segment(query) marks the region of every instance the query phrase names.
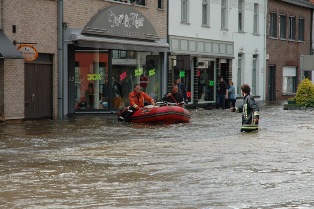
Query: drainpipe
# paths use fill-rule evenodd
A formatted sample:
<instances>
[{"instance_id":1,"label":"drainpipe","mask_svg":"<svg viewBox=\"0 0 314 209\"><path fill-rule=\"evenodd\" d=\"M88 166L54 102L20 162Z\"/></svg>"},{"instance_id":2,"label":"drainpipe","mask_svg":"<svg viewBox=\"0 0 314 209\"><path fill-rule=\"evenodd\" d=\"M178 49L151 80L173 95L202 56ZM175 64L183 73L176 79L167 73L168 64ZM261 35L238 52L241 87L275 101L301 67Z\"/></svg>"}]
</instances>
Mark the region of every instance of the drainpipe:
<instances>
[{"instance_id":1,"label":"drainpipe","mask_svg":"<svg viewBox=\"0 0 314 209\"><path fill-rule=\"evenodd\" d=\"M263 98L264 102L266 99L266 95L269 89L268 90L269 82L267 85L267 72L268 68L266 59L267 53L267 26L268 8L268 0L265 1L264 18L264 66L263 75L264 93Z\"/></svg>"},{"instance_id":2,"label":"drainpipe","mask_svg":"<svg viewBox=\"0 0 314 209\"><path fill-rule=\"evenodd\" d=\"M57 36L58 42L57 40L58 48L57 60L58 76L58 118L59 120L63 119L63 69L62 71L63 65L63 0L58 0L57 9L57 24L58 32Z\"/></svg>"},{"instance_id":3,"label":"drainpipe","mask_svg":"<svg viewBox=\"0 0 314 209\"><path fill-rule=\"evenodd\" d=\"M312 9L311 12L311 16L310 23L311 21L310 26L311 30L310 31L310 54L312 55L314 52L313 37L313 23L314 13L314 9Z\"/></svg>"}]
</instances>

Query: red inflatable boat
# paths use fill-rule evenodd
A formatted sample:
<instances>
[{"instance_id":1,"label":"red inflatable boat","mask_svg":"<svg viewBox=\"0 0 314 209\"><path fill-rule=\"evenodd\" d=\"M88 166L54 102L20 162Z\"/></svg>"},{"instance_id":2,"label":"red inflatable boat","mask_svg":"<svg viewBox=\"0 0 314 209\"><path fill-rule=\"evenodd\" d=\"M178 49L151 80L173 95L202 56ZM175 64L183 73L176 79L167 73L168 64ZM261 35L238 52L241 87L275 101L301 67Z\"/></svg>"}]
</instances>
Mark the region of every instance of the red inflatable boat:
<instances>
[{"instance_id":1,"label":"red inflatable boat","mask_svg":"<svg viewBox=\"0 0 314 209\"><path fill-rule=\"evenodd\" d=\"M187 110L179 106L175 105L153 106L150 105L142 109L137 110L130 118L130 122L137 123L168 123L166 124L173 123L187 123L190 121L191 117L190 112ZM119 116L123 111L127 111L127 108L117 115Z\"/></svg>"}]
</instances>

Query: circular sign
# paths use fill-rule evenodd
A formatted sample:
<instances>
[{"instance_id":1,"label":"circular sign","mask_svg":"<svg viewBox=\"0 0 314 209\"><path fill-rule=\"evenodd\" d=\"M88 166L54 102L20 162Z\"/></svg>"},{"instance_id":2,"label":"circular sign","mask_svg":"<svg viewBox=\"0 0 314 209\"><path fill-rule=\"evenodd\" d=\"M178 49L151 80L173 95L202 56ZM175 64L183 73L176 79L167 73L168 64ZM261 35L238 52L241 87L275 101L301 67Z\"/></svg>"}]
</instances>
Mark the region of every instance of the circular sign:
<instances>
[{"instance_id":1,"label":"circular sign","mask_svg":"<svg viewBox=\"0 0 314 209\"><path fill-rule=\"evenodd\" d=\"M23 56L26 61L31 61L36 60L38 56L38 52L36 48L34 46L27 44L22 44L17 48L19 51Z\"/></svg>"}]
</instances>

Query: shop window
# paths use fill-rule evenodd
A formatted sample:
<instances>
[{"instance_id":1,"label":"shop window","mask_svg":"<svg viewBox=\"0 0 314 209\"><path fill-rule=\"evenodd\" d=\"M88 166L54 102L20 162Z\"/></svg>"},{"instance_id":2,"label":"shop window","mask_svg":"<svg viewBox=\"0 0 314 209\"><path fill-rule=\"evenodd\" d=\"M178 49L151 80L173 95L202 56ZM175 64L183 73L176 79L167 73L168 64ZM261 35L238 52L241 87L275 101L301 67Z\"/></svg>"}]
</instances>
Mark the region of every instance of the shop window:
<instances>
[{"instance_id":1,"label":"shop window","mask_svg":"<svg viewBox=\"0 0 314 209\"><path fill-rule=\"evenodd\" d=\"M108 50L81 50L76 50L75 57L75 111L82 111L100 109L108 109L108 101L105 100L103 93L103 85L105 80L108 79Z\"/></svg>"},{"instance_id":2,"label":"shop window","mask_svg":"<svg viewBox=\"0 0 314 209\"><path fill-rule=\"evenodd\" d=\"M80 48L75 51L75 92L71 92L75 95L75 112L94 111L119 110L121 107L129 105L128 94L132 91L135 84L140 84L143 90L151 96L157 101L161 99L161 75L162 73L160 59L158 53L129 51L121 50L112 50L112 52L105 50L93 50ZM109 54L112 53L111 67L109 65Z\"/></svg>"},{"instance_id":3,"label":"shop window","mask_svg":"<svg viewBox=\"0 0 314 209\"><path fill-rule=\"evenodd\" d=\"M198 92L198 101L199 103L206 102L214 102L215 96L215 61L211 60L204 59L200 59L198 62L197 74L198 80L198 88L197 86Z\"/></svg>"},{"instance_id":4,"label":"shop window","mask_svg":"<svg viewBox=\"0 0 314 209\"><path fill-rule=\"evenodd\" d=\"M192 100L192 85L191 78L192 74L191 69L191 64L190 59L191 59L189 55L179 55L173 57L173 75L172 82L174 78L179 77L181 83L185 84L185 85L187 89L187 97L189 102L193 101Z\"/></svg>"}]
</instances>

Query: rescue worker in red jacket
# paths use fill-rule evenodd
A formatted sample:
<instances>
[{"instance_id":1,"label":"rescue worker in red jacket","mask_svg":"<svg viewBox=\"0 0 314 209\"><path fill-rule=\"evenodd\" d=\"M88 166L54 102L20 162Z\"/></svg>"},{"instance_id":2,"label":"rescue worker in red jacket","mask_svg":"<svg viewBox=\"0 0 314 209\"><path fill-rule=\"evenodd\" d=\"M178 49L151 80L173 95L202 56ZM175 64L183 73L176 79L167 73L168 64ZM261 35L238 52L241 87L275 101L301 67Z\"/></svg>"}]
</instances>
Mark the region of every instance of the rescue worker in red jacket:
<instances>
[{"instance_id":1,"label":"rescue worker in red jacket","mask_svg":"<svg viewBox=\"0 0 314 209\"><path fill-rule=\"evenodd\" d=\"M130 106L127 111L123 111L125 112L119 117L119 121L129 121L134 112L139 109L144 107L144 101L146 101L150 103L151 105L155 105L155 102L153 98L152 98L144 92L141 91L141 88L139 84L135 84L132 92L130 93L129 94L129 98Z\"/></svg>"},{"instance_id":2,"label":"rescue worker in red jacket","mask_svg":"<svg viewBox=\"0 0 314 209\"><path fill-rule=\"evenodd\" d=\"M144 106L144 101L146 101L152 105L155 105L155 102L153 98L152 98L144 92L141 91L141 88L139 84L135 84L135 85L132 92L130 93L129 94L129 98L130 106L134 108L135 109L143 108Z\"/></svg>"}]
</instances>

